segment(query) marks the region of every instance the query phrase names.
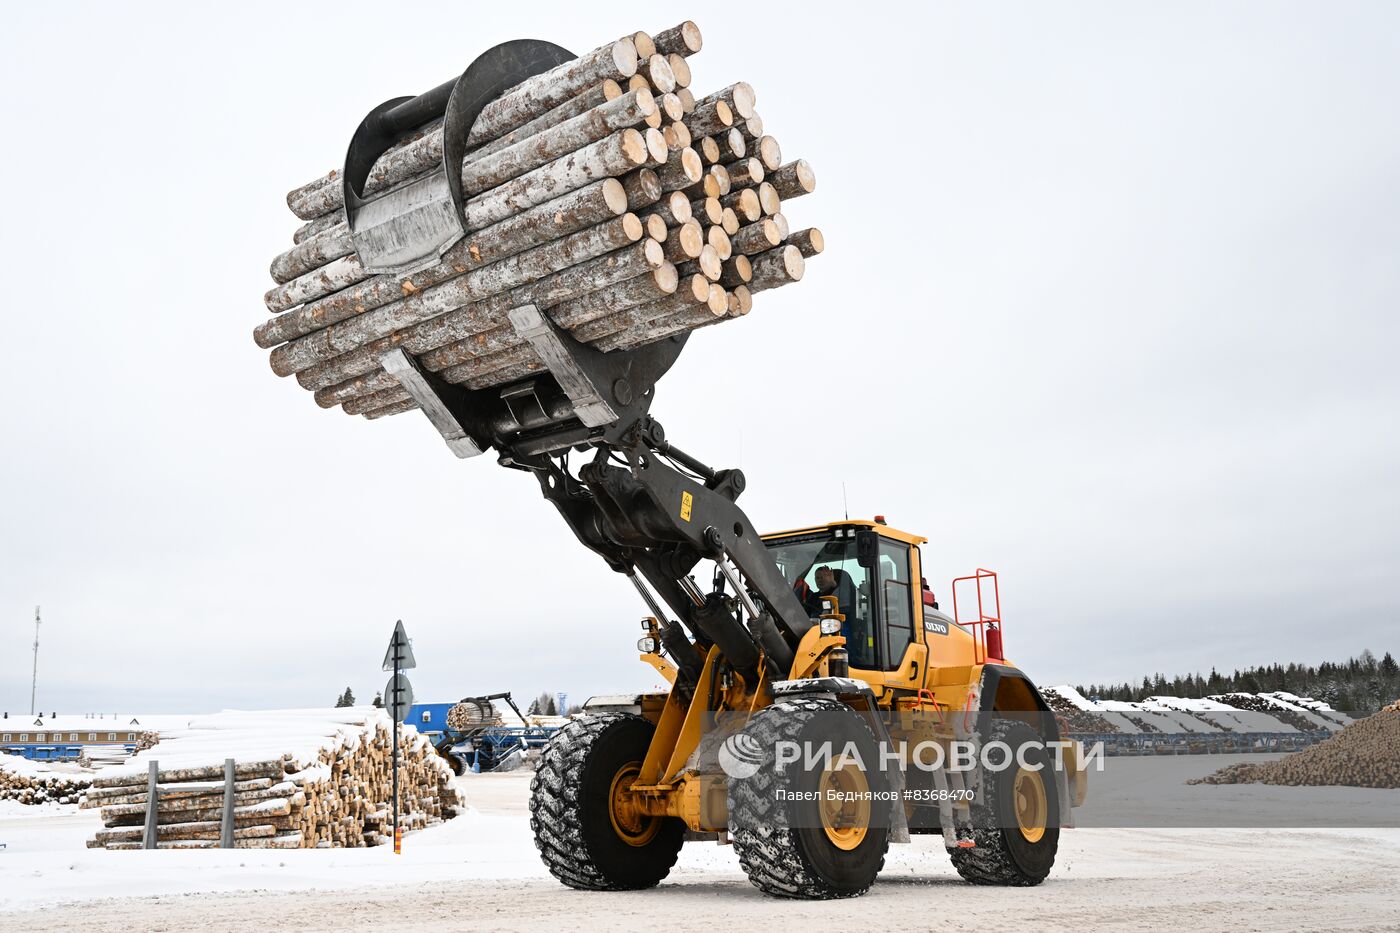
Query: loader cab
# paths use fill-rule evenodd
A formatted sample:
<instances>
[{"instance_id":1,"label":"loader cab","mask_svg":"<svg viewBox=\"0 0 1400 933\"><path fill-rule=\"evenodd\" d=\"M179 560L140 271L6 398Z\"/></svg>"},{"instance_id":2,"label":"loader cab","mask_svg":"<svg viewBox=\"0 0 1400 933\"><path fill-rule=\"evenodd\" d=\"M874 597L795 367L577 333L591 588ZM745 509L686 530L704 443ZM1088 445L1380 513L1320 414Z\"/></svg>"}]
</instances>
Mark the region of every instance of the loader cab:
<instances>
[{"instance_id":1,"label":"loader cab","mask_svg":"<svg viewBox=\"0 0 1400 933\"><path fill-rule=\"evenodd\" d=\"M918 545L924 540L877 523L854 521L764 536L766 546L790 586L797 587L802 580L814 594L821 589L817 574L820 568L829 568L835 579L834 593L840 601L839 610L846 618L843 628L852 669L888 672L900 669L912 645L918 644L920 597L914 582L919 580Z\"/></svg>"}]
</instances>

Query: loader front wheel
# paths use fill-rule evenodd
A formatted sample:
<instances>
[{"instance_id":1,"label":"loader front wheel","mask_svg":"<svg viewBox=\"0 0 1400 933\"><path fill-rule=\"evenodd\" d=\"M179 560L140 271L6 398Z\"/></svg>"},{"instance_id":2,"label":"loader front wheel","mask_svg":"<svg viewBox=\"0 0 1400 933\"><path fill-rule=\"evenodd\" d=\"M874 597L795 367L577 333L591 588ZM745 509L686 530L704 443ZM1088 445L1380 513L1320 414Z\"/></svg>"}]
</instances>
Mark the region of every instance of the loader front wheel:
<instances>
[{"instance_id":1,"label":"loader front wheel","mask_svg":"<svg viewBox=\"0 0 1400 933\"><path fill-rule=\"evenodd\" d=\"M575 719L553 736L544 750L531 785L531 825L542 860L556 878L570 887L588 890L635 890L654 886L667 876L683 843L684 823L672 817L649 817L638 811L629 789L638 776L655 728L642 717L620 713L606 713Z\"/></svg>"},{"instance_id":2,"label":"loader front wheel","mask_svg":"<svg viewBox=\"0 0 1400 933\"><path fill-rule=\"evenodd\" d=\"M953 850L951 856L955 868L965 880L978 885L1037 886L1048 876L1056 857L1059 834L1059 803L1055 790L1055 771L1037 733L1023 722L999 719L994 720L984 741L1004 743L1013 753L1029 744L1023 759L1040 770L1013 766L983 774L983 799L973 807L975 848Z\"/></svg>"},{"instance_id":3,"label":"loader front wheel","mask_svg":"<svg viewBox=\"0 0 1400 933\"><path fill-rule=\"evenodd\" d=\"M844 898L864 894L881 871L889 840L887 812L891 810L875 738L859 714L835 699L807 698L775 703L753 717L743 731L730 738L727 759L729 832L743 868L754 886L773 896L808 899ZM780 743L792 742L802 749L828 742L838 752L830 761L813 766L775 753ZM840 755L853 747L859 756Z\"/></svg>"}]
</instances>

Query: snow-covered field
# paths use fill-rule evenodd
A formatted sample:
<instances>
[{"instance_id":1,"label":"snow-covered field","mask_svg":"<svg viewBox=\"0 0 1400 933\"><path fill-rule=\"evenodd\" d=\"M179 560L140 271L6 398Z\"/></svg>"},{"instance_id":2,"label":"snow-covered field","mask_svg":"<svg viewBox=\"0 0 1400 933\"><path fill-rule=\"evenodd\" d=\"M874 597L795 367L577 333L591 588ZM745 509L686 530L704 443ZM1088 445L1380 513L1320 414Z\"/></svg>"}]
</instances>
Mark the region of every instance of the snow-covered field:
<instances>
[{"instance_id":1,"label":"snow-covered field","mask_svg":"<svg viewBox=\"0 0 1400 933\"><path fill-rule=\"evenodd\" d=\"M528 772L459 778L470 812L439 827L407 836L401 857L387 847L360 850L115 852L82 848L97 825L96 812L56 806L0 809L0 930L132 930L199 931L257 929L308 930L462 928L504 930L572 929L649 930L702 926L711 915L758 924L900 924L906 929L1024 927L1028 921L1045 930L1200 928L1214 930L1395 929L1400 922L1400 829L1080 829L1063 832L1057 869L1041 888L992 890L967 886L952 871L938 837L916 837L913 845L892 847L881 882L863 899L844 902L784 902L762 897L745 880L731 849L708 843L687 844L671 877L655 891L617 894L583 893L563 888L546 874L532 847L526 812ZM1148 788L1164 811L1187 802L1227 811L1239 787L1184 786L1175 778L1205 773L1221 764L1218 756L1110 760L1114 776L1097 782L1101 796L1121 796L1144 779L1134 768L1155 767ZM1342 788L1267 788L1278 805L1359 813L1367 805L1400 816L1400 793Z\"/></svg>"}]
</instances>

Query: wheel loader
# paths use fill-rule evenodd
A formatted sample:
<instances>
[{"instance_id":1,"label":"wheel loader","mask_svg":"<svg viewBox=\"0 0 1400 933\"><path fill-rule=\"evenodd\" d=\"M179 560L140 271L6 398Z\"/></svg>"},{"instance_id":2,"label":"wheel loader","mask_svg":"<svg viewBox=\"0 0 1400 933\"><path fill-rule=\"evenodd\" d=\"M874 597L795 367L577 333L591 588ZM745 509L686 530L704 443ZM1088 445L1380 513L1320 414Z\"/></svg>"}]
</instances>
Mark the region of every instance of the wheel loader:
<instances>
[{"instance_id":1,"label":"wheel loader","mask_svg":"<svg viewBox=\"0 0 1400 933\"><path fill-rule=\"evenodd\" d=\"M531 824L541 857L556 879L579 890L628 890L652 887L666 877L686 841L731 844L753 885L772 896L831 899L859 895L875 883L890 843L939 834L959 874L975 884L1035 885L1053 865L1060 831L1085 795L1084 763L1032 681L1004 656L997 577L985 570L954 582L950 616L924 584L923 537L894 529L882 519L836 521L775 534L761 535L737 503L747 484L740 469L715 469L673 444L650 412L658 384L690 340L689 331L626 350L603 352L575 339L532 304L506 315L548 370L503 386L473 389L446 381L400 348L381 357L452 451L463 459L494 450L500 465L532 476L578 540L634 586L647 609L638 643L640 656L670 687L572 720L546 746L531 786ZM401 248L422 231L405 221L392 237ZM376 220L382 228L395 225L390 191Z\"/></svg>"}]
</instances>

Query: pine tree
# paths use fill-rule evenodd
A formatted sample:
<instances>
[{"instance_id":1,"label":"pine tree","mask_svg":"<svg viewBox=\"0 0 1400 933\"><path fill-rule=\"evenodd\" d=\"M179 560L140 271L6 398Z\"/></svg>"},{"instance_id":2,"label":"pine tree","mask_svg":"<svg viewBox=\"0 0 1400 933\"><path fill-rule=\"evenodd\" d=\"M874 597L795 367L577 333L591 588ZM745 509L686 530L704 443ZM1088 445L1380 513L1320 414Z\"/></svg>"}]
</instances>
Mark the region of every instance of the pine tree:
<instances>
[{"instance_id":1,"label":"pine tree","mask_svg":"<svg viewBox=\"0 0 1400 933\"><path fill-rule=\"evenodd\" d=\"M375 708L383 708L384 704L381 692L376 692L372 704Z\"/></svg>"},{"instance_id":2,"label":"pine tree","mask_svg":"<svg viewBox=\"0 0 1400 933\"><path fill-rule=\"evenodd\" d=\"M342 694L338 698L335 704L335 708L343 708L352 707L355 702L354 696L351 688L347 686Z\"/></svg>"}]
</instances>

